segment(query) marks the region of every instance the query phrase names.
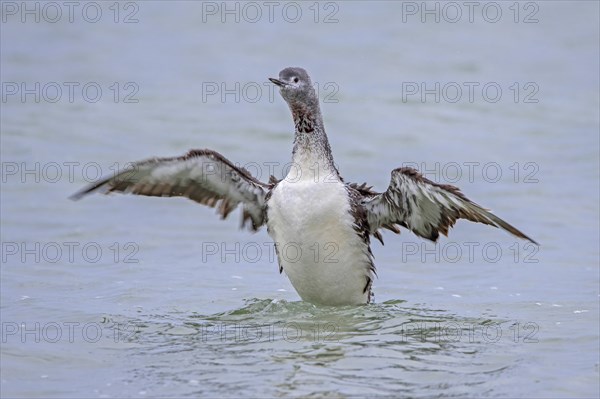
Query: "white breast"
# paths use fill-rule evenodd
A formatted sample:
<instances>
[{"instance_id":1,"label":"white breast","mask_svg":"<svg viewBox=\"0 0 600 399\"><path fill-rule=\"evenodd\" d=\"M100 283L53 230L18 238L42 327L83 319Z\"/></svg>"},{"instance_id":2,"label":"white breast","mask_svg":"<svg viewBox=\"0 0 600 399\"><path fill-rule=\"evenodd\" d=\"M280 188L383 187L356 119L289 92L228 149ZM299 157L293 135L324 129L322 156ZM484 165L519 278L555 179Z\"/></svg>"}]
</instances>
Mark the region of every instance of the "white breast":
<instances>
[{"instance_id":1,"label":"white breast","mask_svg":"<svg viewBox=\"0 0 600 399\"><path fill-rule=\"evenodd\" d=\"M339 181L316 181L308 178L300 181L282 181L274 189L268 203L268 221L269 233L277 245L280 264L301 298L308 302L327 305L358 304L367 303L369 292L364 292L369 278L373 279L367 245L354 230L348 195L343 183Z\"/></svg>"}]
</instances>

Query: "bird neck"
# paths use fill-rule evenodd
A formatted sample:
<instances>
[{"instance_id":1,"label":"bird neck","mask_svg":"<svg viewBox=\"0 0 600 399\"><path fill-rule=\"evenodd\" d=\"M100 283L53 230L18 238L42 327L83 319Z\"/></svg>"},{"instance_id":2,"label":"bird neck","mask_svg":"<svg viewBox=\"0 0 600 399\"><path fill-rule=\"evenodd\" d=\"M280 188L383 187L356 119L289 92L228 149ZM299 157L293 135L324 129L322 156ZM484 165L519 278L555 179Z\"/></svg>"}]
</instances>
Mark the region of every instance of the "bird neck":
<instances>
[{"instance_id":1,"label":"bird neck","mask_svg":"<svg viewBox=\"0 0 600 399\"><path fill-rule=\"evenodd\" d=\"M319 181L331 180L331 178L339 179L339 173L334 164L330 146L326 135L322 118L318 103L314 104L290 104L295 127L295 136L292 157L293 164L300 169L303 177Z\"/></svg>"}]
</instances>

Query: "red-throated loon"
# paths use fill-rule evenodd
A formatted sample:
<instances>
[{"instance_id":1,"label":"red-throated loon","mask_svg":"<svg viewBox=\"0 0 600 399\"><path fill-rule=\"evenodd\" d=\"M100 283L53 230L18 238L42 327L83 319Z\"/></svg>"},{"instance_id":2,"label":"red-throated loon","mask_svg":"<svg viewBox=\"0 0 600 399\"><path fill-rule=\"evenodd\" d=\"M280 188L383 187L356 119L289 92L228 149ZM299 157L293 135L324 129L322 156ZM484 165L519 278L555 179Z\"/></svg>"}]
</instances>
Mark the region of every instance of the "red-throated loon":
<instances>
[{"instance_id":1,"label":"red-throated loon","mask_svg":"<svg viewBox=\"0 0 600 399\"><path fill-rule=\"evenodd\" d=\"M249 221L254 232L265 224L277 250L291 243L299 249L292 259L277 252L280 272L284 271L303 300L319 305L342 305L365 304L371 301L375 269L370 244L371 235L383 242L379 229L388 229L398 234L401 226L424 238L436 242L440 233L446 235L458 218L502 228L516 236L537 243L519 230L467 198L454 186L434 183L412 168L399 168L392 171L390 185L384 193L373 192L369 186L344 182L335 166L323 122L318 99L309 76L303 68L291 67L282 70L277 79L271 78L290 108L296 126L292 160L295 166L294 179L270 180L267 184L257 180L245 169L237 167L217 152L210 150L192 150L182 157L154 158L134 163L132 168L98 182L73 195L74 200L97 190L104 193L119 192L162 197L182 196L217 209L223 219L241 203L242 207L242 227ZM332 251L314 251L315 245L322 249L329 245Z\"/></svg>"}]
</instances>

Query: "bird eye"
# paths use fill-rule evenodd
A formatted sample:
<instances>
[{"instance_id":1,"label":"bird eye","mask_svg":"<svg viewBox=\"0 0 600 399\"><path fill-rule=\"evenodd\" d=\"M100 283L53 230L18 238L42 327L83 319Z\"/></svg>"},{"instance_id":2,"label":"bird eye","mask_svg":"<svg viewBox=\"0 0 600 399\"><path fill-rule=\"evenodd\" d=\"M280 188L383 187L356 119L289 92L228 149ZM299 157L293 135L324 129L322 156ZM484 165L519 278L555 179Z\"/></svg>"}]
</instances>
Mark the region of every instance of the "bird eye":
<instances>
[{"instance_id":1,"label":"bird eye","mask_svg":"<svg viewBox=\"0 0 600 399\"><path fill-rule=\"evenodd\" d=\"M294 77L293 81L295 82L293 83L298 83L299 80L298 77Z\"/></svg>"}]
</instances>

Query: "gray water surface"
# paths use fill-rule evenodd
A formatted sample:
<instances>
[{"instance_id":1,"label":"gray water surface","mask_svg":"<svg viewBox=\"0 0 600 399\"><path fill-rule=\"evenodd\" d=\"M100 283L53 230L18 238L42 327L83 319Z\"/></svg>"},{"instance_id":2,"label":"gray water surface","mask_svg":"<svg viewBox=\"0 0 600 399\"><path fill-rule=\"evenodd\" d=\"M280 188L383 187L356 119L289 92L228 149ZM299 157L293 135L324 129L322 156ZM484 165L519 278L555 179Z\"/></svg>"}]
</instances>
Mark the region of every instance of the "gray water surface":
<instances>
[{"instance_id":1,"label":"gray water surface","mask_svg":"<svg viewBox=\"0 0 600 399\"><path fill-rule=\"evenodd\" d=\"M230 15L220 2L152 2L119 3L101 2L98 22L88 3L78 3L70 23L67 7L59 2L62 18L54 23L55 11L38 2L39 22L21 10L21 2L3 2L1 32L1 141L2 171L1 210L1 397L264 397L383 396L432 397L599 397L599 7L595 2L499 2L500 18L478 1L471 22L466 7L459 18L443 3L427 2L440 16L424 14L419 2L377 2L281 3L271 17L264 3L254 3L262 15L243 3L229 2ZM374 305L324 309L302 302L276 264L265 228L255 234L239 230L239 210L221 222L213 210L186 200L97 195L75 203L67 197L91 181L145 157L181 155L191 148L213 148L266 181L270 172L281 179L292 150L293 127L287 106L267 81L286 66L305 66L318 86L325 122L337 165L346 181L367 182L384 191L392 168L413 165L437 182L458 185L469 198L491 209L541 243L539 248L492 228L461 221L435 246L404 230L400 236L384 233L385 245L372 243L378 274Z\"/></svg>"}]
</instances>

